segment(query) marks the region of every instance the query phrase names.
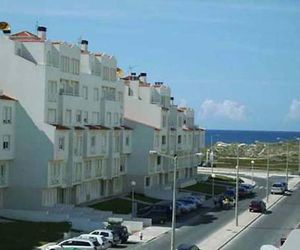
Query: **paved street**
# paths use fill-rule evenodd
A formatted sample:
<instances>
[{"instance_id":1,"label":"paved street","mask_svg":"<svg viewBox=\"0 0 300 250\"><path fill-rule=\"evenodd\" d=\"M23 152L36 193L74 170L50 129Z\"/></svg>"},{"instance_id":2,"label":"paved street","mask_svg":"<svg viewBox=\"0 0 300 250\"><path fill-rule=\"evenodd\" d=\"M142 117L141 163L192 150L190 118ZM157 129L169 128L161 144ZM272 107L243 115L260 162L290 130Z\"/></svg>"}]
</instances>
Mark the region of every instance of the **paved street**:
<instances>
[{"instance_id":1,"label":"paved street","mask_svg":"<svg viewBox=\"0 0 300 250\"><path fill-rule=\"evenodd\" d=\"M189 215L180 219L177 224L176 235L176 240L177 244L184 242L196 243L205 239L212 233L221 227L225 225L234 218L234 209L228 210L221 210L217 208L212 211L208 208L202 208L192 215ZM149 242L145 244L131 245L128 246L129 249L156 249L168 249L170 245L170 233L166 233L158 239ZM265 191L264 187L265 183L265 180L260 178L255 178L257 185L255 190L256 196L261 198L265 197ZM248 209L248 205L251 198L240 201L239 205L240 213ZM271 177L270 182L271 184L273 179L278 177Z\"/></svg>"},{"instance_id":2,"label":"paved street","mask_svg":"<svg viewBox=\"0 0 300 250\"><path fill-rule=\"evenodd\" d=\"M232 242L222 249L227 250L240 250L242 245L244 250L259 250L261 245L266 244L271 244L277 246L279 246L280 239L282 236L286 236L289 231L297 226L300 220L300 193L299 188L293 192L291 196L284 197L280 202L273 207L271 213L266 215L261 216L259 220L254 223L234 240Z\"/></svg>"}]
</instances>

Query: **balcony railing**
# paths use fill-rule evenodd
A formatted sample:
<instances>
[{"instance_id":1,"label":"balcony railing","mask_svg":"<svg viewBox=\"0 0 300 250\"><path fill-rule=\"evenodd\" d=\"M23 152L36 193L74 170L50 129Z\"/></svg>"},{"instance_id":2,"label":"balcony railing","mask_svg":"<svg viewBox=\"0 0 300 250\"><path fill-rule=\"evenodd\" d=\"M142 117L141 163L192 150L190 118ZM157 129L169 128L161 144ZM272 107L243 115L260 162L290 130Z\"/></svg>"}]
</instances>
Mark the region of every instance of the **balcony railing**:
<instances>
[{"instance_id":1,"label":"balcony railing","mask_svg":"<svg viewBox=\"0 0 300 250\"><path fill-rule=\"evenodd\" d=\"M0 177L0 187L7 186L8 184L7 178L5 177Z\"/></svg>"}]
</instances>

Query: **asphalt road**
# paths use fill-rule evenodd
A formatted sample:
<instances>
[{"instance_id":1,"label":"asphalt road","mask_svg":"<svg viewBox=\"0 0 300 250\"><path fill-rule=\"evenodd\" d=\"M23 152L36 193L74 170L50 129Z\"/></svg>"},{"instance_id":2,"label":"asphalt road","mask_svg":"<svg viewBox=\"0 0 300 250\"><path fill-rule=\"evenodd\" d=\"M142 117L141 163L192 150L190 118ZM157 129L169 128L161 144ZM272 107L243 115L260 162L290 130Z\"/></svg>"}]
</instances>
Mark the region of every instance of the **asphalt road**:
<instances>
[{"instance_id":1,"label":"asphalt road","mask_svg":"<svg viewBox=\"0 0 300 250\"><path fill-rule=\"evenodd\" d=\"M280 246L280 238L285 236L294 228L298 226L300 219L300 195L299 184L297 185L298 189L293 192L290 196L283 197L276 205L272 207L270 212L266 215L262 215L259 220L256 221L251 225L241 234L234 240L229 244L221 250L240 250L242 245L242 250L259 250L262 245L266 244L270 244L276 246Z\"/></svg>"},{"instance_id":2,"label":"asphalt road","mask_svg":"<svg viewBox=\"0 0 300 250\"><path fill-rule=\"evenodd\" d=\"M228 222L234 218L234 209L226 210L220 210L218 207L212 210L207 208L200 208L199 210L193 213L181 218L177 221L176 230L176 245L179 245L181 243L196 243L208 237L209 235L228 223ZM170 249L170 244L171 234L167 233L156 239L145 244L129 245L128 244L127 249L145 249L149 250ZM265 180L260 178L254 178L257 184L257 188L255 190L255 197L264 198L266 193L264 188L265 184ZM240 200L239 205L239 213L240 213L247 209L251 198ZM272 183L272 176L270 179L270 183ZM241 249L240 247L235 249Z\"/></svg>"}]
</instances>

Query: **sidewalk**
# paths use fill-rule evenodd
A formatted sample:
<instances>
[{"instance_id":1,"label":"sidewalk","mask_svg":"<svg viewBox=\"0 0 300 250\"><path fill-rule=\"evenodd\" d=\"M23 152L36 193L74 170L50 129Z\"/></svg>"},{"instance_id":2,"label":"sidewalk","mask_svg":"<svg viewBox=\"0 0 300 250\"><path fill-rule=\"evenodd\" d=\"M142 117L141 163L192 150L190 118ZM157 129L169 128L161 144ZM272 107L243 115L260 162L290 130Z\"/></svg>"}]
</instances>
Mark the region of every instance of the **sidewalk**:
<instances>
[{"instance_id":1,"label":"sidewalk","mask_svg":"<svg viewBox=\"0 0 300 250\"><path fill-rule=\"evenodd\" d=\"M197 243L197 246L202 250L220 249L226 245L230 241L237 236L246 229L253 222L263 214L251 213L247 210L238 216L238 227L235 226L235 219L233 219L223 227L216 231L203 241ZM129 241L136 242L141 242L146 243L159 237L168 232L172 229L169 227L153 226L142 229L143 238L144 239L140 240L138 231L129 237ZM267 209L269 209L273 206L285 196L269 195L269 202L267 205ZM289 181L289 186L292 191L299 181L299 176L293 176L294 178ZM214 206L212 199L207 199L203 204L203 206L213 208ZM245 183L251 183L250 179L242 177ZM266 199L263 200L266 202Z\"/></svg>"},{"instance_id":2,"label":"sidewalk","mask_svg":"<svg viewBox=\"0 0 300 250\"><path fill-rule=\"evenodd\" d=\"M208 238L203 241L197 243L197 245L200 249L205 250L216 249L220 249L226 245L230 241L237 236L246 229L253 222L261 216L264 216L261 214L251 213L247 210L238 216L238 226L235 225L235 218L226 225L218 230L214 233ZM271 208L280 200L285 196L269 195L269 202L267 205L267 209ZM299 181L299 177L294 177L296 178L291 179L289 183L290 189L293 190ZM266 202L266 199L263 200Z\"/></svg>"}]
</instances>

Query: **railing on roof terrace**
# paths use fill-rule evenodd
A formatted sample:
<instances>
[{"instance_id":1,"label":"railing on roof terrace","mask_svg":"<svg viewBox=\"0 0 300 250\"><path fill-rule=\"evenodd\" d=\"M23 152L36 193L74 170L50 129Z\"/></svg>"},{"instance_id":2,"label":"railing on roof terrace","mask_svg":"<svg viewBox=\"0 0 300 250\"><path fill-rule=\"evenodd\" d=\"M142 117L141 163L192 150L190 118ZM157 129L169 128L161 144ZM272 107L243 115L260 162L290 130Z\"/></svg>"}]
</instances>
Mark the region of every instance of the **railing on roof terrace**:
<instances>
[{"instance_id":1,"label":"railing on roof terrace","mask_svg":"<svg viewBox=\"0 0 300 250\"><path fill-rule=\"evenodd\" d=\"M62 89L59 90L59 95L72 96L79 97L79 92L76 91L75 93L73 92L69 92Z\"/></svg>"}]
</instances>

